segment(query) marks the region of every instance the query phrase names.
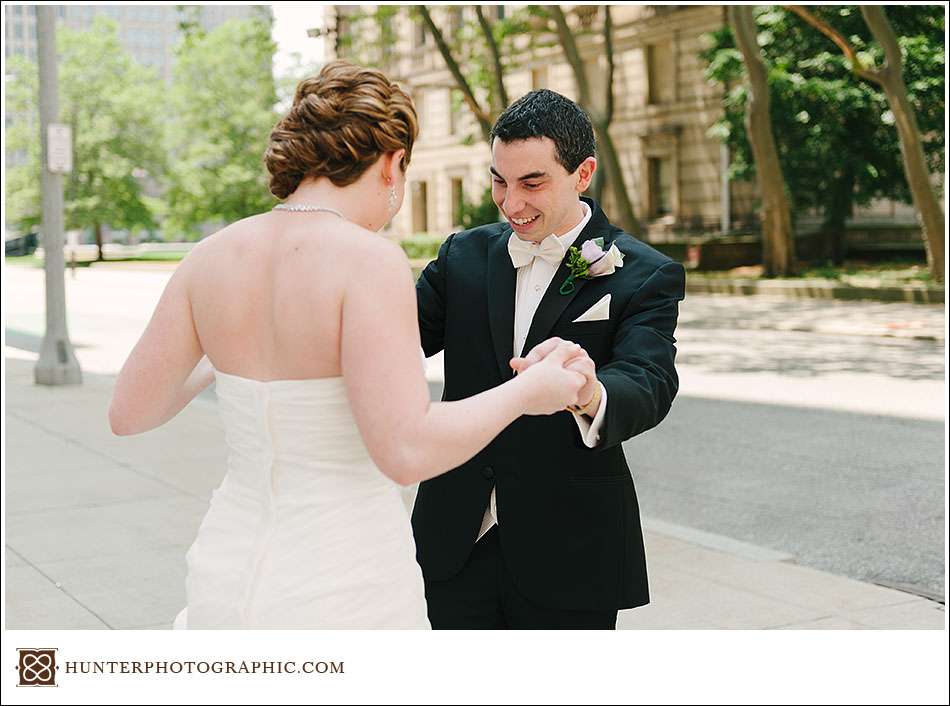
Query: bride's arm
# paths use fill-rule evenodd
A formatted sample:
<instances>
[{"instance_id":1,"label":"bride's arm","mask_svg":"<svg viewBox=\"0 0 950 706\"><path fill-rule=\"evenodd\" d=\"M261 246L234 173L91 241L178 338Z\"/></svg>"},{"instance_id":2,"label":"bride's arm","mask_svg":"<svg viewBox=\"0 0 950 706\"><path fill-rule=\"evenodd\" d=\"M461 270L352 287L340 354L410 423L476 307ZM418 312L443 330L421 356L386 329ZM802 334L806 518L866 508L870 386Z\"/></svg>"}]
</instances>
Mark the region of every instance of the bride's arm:
<instances>
[{"instance_id":1,"label":"bride's arm","mask_svg":"<svg viewBox=\"0 0 950 706\"><path fill-rule=\"evenodd\" d=\"M465 463L490 442L500 431L523 414L547 414L561 409L575 397L584 379L560 367L576 348L566 344L546 365L539 365L507 383L464 400L451 402L431 402L420 356L417 308L407 260L398 245L373 237L374 243L360 243L360 255L349 260L360 264L350 272L343 302L341 353L344 380L358 428L376 465L394 481L407 485L430 478Z\"/></svg>"},{"instance_id":2,"label":"bride's arm","mask_svg":"<svg viewBox=\"0 0 950 706\"><path fill-rule=\"evenodd\" d=\"M119 436L145 432L157 427L174 417L199 393L213 381L214 369L203 353L195 329L188 294L188 272L192 267L188 255L178 267L166 287L146 329L127 359L117 379L109 412L109 420L112 431Z\"/></svg>"}]
</instances>

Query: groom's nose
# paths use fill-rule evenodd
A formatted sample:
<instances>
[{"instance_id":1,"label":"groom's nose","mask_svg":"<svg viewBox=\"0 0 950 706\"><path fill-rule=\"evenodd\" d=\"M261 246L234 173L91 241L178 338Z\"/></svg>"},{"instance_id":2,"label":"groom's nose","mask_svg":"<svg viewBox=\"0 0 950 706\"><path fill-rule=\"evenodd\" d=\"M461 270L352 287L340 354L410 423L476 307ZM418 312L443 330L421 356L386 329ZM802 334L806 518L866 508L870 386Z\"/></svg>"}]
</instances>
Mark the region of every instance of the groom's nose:
<instances>
[{"instance_id":1,"label":"groom's nose","mask_svg":"<svg viewBox=\"0 0 950 706\"><path fill-rule=\"evenodd\" d=\"M509 189L503 202L503 211L510 216L515 216L523 210L526 204L524 199L512 194L512 190Z\"/></svg>"}]
</instances>

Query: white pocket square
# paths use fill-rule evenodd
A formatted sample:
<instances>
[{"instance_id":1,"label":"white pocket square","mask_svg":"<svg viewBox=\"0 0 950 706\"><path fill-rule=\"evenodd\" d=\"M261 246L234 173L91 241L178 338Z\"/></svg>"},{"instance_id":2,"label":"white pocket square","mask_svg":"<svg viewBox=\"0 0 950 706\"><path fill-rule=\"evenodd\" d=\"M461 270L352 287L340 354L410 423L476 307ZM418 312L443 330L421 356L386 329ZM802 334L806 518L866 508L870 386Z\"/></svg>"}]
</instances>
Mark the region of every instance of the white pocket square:
<instances>
[{"instance_id":1,"label":"white pocket square","mask_svg":"<svg viewBox=\"0 0 950 706\"><path fill-rule=\"evenodd\" d=\"M595 321L607 320L609 317L611 295L607 294L583 314L574 320L572 323Z\"/></svg>"}]
</instances>

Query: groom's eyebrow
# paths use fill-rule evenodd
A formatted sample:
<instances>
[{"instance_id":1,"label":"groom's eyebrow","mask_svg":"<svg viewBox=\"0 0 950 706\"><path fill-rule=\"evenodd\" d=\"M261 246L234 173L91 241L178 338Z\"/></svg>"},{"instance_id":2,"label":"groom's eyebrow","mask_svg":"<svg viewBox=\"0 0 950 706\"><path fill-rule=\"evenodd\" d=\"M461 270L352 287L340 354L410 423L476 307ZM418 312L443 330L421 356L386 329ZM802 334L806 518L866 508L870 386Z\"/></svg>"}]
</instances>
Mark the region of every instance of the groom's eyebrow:
<instances>
[{"instance_id":1,"label":"groom's eyebrow","mask_svg":"<svg viewBox=\"0 0 950 706\"><path fill-rule=\"evenodd\" d=\"M548 176L546 172L540 171L536 171L523 175L517 179L521 181L536 179L541 178ZM495 176L505 181L504 177L503 177L496 171L494 167L490 166L489 168L491 173Z\"/></svg>"}]
</instances>

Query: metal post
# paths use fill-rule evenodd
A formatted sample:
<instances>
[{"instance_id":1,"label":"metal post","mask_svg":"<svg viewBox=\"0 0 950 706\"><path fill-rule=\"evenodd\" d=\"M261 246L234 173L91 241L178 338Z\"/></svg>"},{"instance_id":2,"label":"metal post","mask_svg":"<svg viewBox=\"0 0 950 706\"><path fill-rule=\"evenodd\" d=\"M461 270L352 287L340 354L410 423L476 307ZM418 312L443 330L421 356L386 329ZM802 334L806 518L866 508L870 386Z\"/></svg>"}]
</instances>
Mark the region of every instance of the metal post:
<instances>
[{"instance_id":1,"label":"metal post","mask_svg":"<svg viewBox=\"0 0 950 706\"><path fill-rule=\"evenodd\" d=\"M41 176L42 204L42 235L44 251L46 286L46 327L38 361L34 369L35 383L48 385L77 384L82 383L82 373L69 338L66 321L64 267L63 188L62 174L51 171L49 162L48 125L58 121L58 86L55 32L55 6L39 4L36 8L39 69L40 129L42 155Z\"/></svg>"},{"instance_id":2,"label":"metal post","mask_svg":"<svg viewBox=\"0 0 950 706\"><path fill-rule=\"evenodd\" d=\"M729 171L730 163L729 147L724 143L720 143L720 182L721 189L720 193L721 233L725 236L731 229L731 208Z\"/></svg>"}]
</instances>

